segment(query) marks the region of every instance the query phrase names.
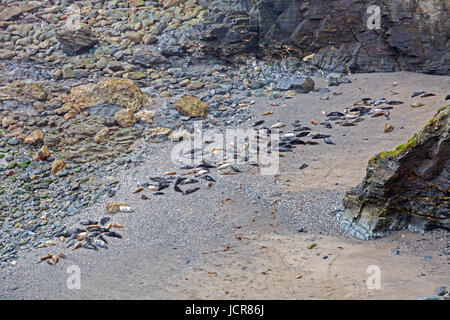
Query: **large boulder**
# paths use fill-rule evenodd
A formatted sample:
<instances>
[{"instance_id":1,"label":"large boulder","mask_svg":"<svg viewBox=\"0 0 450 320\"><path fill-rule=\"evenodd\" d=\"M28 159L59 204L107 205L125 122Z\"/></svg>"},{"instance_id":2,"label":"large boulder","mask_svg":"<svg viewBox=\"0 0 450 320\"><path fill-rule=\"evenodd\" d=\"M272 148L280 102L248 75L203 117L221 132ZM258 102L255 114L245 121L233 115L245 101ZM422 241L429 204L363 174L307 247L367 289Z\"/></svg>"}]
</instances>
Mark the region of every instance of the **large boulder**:
<instances>
[{"instance_id":1,"label":"large boulder","mask_svg":"<svg viewBox=\"0 0 450 320\"><path fill-rule=\"evenodd\" d=\"M181 98L175 103L174 108L179 112L185 116L192 117L207 117L209 110L208 105L199 99L195 97L191 96L186 96Z\"/></svg>"},{"instance_id":2,"label":"large boulder","mask_svg":"<svg viewBox=\"0 0 450 320\"><path fill-rule=\"evenodd\" d=\"M384 235L390 231L408 228L414 231L422 231L434 228L442 228L450 230L450 133L449 119L450 105L440 109L424 128L417 133L406 143L389 152L383 152L369 160L366 176L360 185L346 193L344 200L344 212L340 217L341 227L357 237L364 239L376 238Z\"/></svg>"},{"instance_id":3,"label":"large boulder","mask_svg":"<svg viewBox=\"0 0 450 320\"><path fill-rule=\"evenodd\" d=\"M305 76L296 76L294 77L288 77L280 79L276 87L277 90L293 90L300 93L307 93L313 90L315 85L314 81L309 77Z\"/></svg>"},{"instance_id":4,"label":"large boulder","mask_svg":"<svg viewBox=\"0 0 450 320\"><path fill-rule=\"evenodd\" d=\"M70 93L62 97L64 105L55 111L59 114L65 114L65 118L72 118L80 111L89 108L96 107L107 108L105 112L112 108L117 112L122 108L128 109L136 112L143 107L151 107L152 102L150 98L142 92L138 86L131 79L112 79L110 78L94 84L89 84L71 88Z\"/></svg>"}]
</instances>

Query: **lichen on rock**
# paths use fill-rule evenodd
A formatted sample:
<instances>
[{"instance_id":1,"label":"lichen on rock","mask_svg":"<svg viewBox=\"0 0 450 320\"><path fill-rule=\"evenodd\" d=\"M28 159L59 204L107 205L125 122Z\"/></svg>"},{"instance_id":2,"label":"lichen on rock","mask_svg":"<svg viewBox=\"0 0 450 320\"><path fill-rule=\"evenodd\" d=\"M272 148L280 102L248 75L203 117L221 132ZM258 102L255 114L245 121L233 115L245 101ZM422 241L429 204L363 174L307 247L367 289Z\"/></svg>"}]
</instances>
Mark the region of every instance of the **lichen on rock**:
<instances>
[{"instance_id":1,"label":"lichen on rock","mask_svg":"<svg viewBox=\"0 0 450 320\"><path fill-rule=\"evenodd\" d=\"M151 107L152 103L151 99L143 93L137 85L131 79L107 79L95 84L88 84L72 88L69 94L63 96L64 105L55 111L59 114L65 114L64 118L72 118L79 112L84 109L95 106L104 105L116 105L136 112L145 106L147 107Z\"/></svg>"},{"instance_id":2,"label":"lichen on rock","mask_svg":"<svg viewBox=\"0 0 450 320\"><path fill-rule=\"evenodd\" d=\"M191 96L186 96L182 98L181 98L176 102L174 107L177 111L186 116L193 117L203 117L207 116L209 111L208 106L208 105L199 99L195 97Z\"/></svg>"},{"instance_id":3,"label":"lichen on rock","mask_svg":"<svg viewBox=\"0 0 450 320\"><path fill-rule=\"evenodd\" d=\"M394 151L382 152L369 160L365 178L361 184L347 192L344 198L344 212L339 216L341 227L357 237L367 239L383 236L388 232L407 228L413 231L422 231L438 228L450 229L450 136L449 119L450 105L440 109L427 125L404 144L400 145Z\"/></svg>"}]
</instances>

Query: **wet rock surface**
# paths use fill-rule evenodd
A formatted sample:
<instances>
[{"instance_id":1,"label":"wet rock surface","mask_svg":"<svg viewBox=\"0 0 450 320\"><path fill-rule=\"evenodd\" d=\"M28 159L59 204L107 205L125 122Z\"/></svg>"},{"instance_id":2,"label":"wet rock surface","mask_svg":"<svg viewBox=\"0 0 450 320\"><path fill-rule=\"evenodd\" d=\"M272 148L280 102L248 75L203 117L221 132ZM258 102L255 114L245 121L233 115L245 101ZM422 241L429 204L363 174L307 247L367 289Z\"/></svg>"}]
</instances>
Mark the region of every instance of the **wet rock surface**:
<instances>
[{"instance_id":1,"label":"wet rock surface","mask_svg":"<svg viewBox=\"0 0 450 320\"><path fill-rule=\"evenodd\" d=\"M361 184L347 193L344 199L344 211L341 217L341 226L356 236L365 239L382 236L390 231L408 228L414 231L422 231L438 228L450 229L449 176L450 143L449 130L449 106L440 109L426 126L415 135L405 144L399 146L394 151L382 152L369 161L366 176Z\"/></svg>"}]
</instances>

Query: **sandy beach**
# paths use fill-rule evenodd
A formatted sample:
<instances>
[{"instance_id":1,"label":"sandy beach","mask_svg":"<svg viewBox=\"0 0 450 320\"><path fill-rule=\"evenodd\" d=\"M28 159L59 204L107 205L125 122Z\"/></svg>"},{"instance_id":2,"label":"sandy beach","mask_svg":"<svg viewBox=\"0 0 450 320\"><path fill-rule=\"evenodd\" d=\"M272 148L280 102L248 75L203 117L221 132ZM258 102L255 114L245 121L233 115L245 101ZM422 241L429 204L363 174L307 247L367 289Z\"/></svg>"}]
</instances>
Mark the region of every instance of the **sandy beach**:
<instances>
[{"instance_id":1,"label":"sandy beach","mask_svg":"<svg viewBox=\"0 0 450 320\"><path fill-rule=\"evenodd\" d=\"M413 299L434 295L437 288L450 285L450 258L443 254L449 244L450 237L447 231L439 230L418 234L403 230L378 240L362 241L351 237L340 229L333 211L342 208L342 199L346 191L363 180L368 159L379 152L393 149L404 142L427 123L436 111L447 103L444 99L450 86L450 77L400 72L395 73L357 74L349 76L352 82L334 87L327 93L319 90L327 86L325 79L315 77L315 91L288 99L255 98L255 103L248 107L253 119L243 125L249 127L257 119L264 119L267 125L282 121L288 124L294 120L313 127L310 120L323 121L323 112L339 111L363 98L383 98L405 102L389 111L390 117L369 118L353 127L334 126L330 129L317 126L318 131L332 135L333 145L323 143L313 146L300 146L280 159L279 173L274 176L262 176L255 167L248 165L239 166L241 173L230 176L213 175L217 182L209 189L202 189L188 196L174 192L144 200L132 192L139 183L170 170L178 170L170 158L171 142L149 144L142 163L117 175L121 187L111 200L104 196L96 204L75 216L67 217L66 224L74 226L82 219L97 220L105 216L105 203L112 200L128 203L134 212L117 212L111 219L125 227L119 231L124 239L112 241L106 251L70 250L60 243L55 246L21 252L16 265L0 268L0 299ZM381 273L381 288L372 290L367 288L367 267L377 265ZM81 276L81 289L69 289L67 267L78 266ZM53 267L38 261L47 252L62 252L67 256ZM434 93L432 97L423 98L410 96L418 90ZM383 133L383 127L387 122L396 128L390 133ZM414 108L409 105L422 101L423 107ZM306 169L298 169L303 164L307 164ZM271 115L263 116L269 110Z\"/></svg>"}]
</instances>

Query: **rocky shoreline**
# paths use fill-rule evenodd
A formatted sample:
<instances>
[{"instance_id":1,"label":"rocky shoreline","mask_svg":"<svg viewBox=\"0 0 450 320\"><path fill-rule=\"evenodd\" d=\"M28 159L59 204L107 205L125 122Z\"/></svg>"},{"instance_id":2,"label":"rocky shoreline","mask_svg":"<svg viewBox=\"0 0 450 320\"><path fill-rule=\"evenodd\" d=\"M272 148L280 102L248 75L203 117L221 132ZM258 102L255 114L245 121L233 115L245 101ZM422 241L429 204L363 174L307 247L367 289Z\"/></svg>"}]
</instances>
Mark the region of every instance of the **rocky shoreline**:
<instances>
[{"instance_id":1,"label":"rocky shoreline","mask_svg":"<svg viewBox=\"0 0 450 320\"><path fill-rule=\"evenodd\" d=\"M93 203L103 194L113 196L118 183L112 176L116 172L139 162L143 151L131 152L132 148L141 141L164 141L176 129L181 136L192 130L194 121L208 117L206 126L239 125L250 118L246 109L240 106L252 103L249 97L266 95L267 85L274 98L282 94L274 88L282 73L281 69L272 69L253 59L252 68L228 66L222 62L214 59L201 65L176 55L178 49L162 48L153 43L167 44L164 38L170 30L180 32L196 23L207 11L192 1L182 8L164 8L152 1L134 3L111 1L88 1L77 3L75 7L65 1L51 7L51 2L33 2L26 4L9 0L8 6L1 9L2 31L0 105L2 113L1 151L2 171L2 229L1 262L3 266L17 258L18 250L29 249L46 242L64 229L63 218L76 214ZM186 94L194 95L208 105L208 113L199 118L188 108L182 115L176 109L176 98ZM76 25L66 25L72 16ZM170 61L163 54L171 49L175 54L166 54ZM158 105L152 105L151 99L158 99ZM173 18L181 14L186 15L180 20ZM128 92L135 92L129 101ZM236 94L241 94L243 98L235 98ZM56 165L61 168L52 169Z\"/></svg>"},{"instance_id":2,"label":"rocky shoreline","mask_svg":"<svg viewBox=\"0 0 450 320\"><path fill-rule=\"evenodd\" d=\"M324 15L324 0L305 7L295 0L277 4L273 1L224 1L134 0L32 1L4 0L0 5L0 267L6 269L34 250L62 245L73 248L97 249L107 247L101 237L111 231L98 215L87 221L83 214L97 207L99 215L110 214L107 203L122 203L116 194L124 191L124 182L117 177L138 168L146 176L125 185L127 193L142 201L182 196L194 198L209 191L214 196L235 177L258 174L259 164L248 161L251 153L259 155L259 147L252 149L252 141L240 141L223 147L210 141L200 149L189 150L188 157L200 155L198 162L189 167L174 163L162 171L144 172L142 165L159 158L159 153L170 153L172 145L196 136L198 130L211 134L224 134L228 128L242 128L257 133L254 140L280 155L280 166L295 165L294 180L315 166L314 154L342 147L342 141L353 136L352 129L379 123L386 137L405 127L391 124L391 117L401 118L400 111L445 106L449 97L443 90L427 91L417 83L398 92L399 82L388 82L382 94L377 95L358 87L359 92L350 95L344 90L358 80L353 72L412 70L442 75L443 82L448 82L448 49L440 45L448 24L447 11L422 5L408 7L398 4L383 7L383 30L389 37L376 40L374 31L369 32L358 27L367 17L362 1L338 1L329 7L329 16ZM333 235L342 235L334 225L324 229L325 222L338 218L347 232L367 240L374 234L363 224L354 223L360 217L354 213L351 217L339 207L316 224L296 221L296 232L324 230ZM337 27L330 22L330 15L346 13L355 22ZM308 103L308 111L286 115L282 111ZM56 265L65 253L43 255L49 264ZM242 146L249 152L242 165L236 165L237 154ZM319 211L335 202L335 194L327 202L318 204ZM291 181L280 172L274 176L273 185L279 184L279 176ZM272 134L280 134L278 143L269 142ZM224 151L232 151L233 158L222 158ZM284 210L295 216L297 205ZM418 47L412 38L422 37L422 45ZM345 30L353 37L339 37ZM307 191L321 190L322 184ZM422 19L422 15L431 15L433 19ZM209 154L207 163L200 157ZM325 190L335 182L327 181ZM262 201L259 196L251 204ZM447 255L448 243L442 252Z\"/></svg>"}]
</instances>

